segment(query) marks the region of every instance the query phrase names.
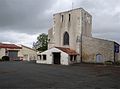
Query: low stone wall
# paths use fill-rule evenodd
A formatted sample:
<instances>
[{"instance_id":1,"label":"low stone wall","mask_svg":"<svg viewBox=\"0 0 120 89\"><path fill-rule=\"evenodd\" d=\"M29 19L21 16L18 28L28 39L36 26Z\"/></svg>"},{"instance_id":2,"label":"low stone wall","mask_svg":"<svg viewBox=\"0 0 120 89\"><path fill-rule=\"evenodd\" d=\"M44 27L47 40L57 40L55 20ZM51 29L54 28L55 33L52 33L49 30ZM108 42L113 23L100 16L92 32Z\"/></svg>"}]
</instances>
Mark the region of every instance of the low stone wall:
<instances>
[{"instance_id":1,"label":"low stone wall","mask_svg":"<svg viewBox=\"0 0 120 89\"><path fill-rule=\"evenodd\" d=\"M115 55L115 59L116 61L120 61L120 53L116 53Z\"/></svg>"}]
</instances>

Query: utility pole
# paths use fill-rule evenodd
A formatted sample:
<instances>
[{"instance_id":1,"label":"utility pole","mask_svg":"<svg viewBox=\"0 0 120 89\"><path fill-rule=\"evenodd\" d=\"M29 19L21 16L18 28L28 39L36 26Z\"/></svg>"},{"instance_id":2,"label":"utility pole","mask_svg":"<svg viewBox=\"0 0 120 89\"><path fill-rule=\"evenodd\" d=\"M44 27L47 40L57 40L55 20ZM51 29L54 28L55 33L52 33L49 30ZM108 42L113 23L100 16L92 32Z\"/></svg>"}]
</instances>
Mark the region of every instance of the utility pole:
<instances>
[{"instance_id":1,"label":"utility pole","mask_svg":"<svg viewBox=\"0 0 120 89\"><path fill-rule=\"evenodd\" d=\"M83 57L82 59L83 51L83 21L85 20L82 19L82 24L81 35L81 39L80 37L81 41L81 64L83 61ZM83 18L83 12L82 14L82 18Z\"/></svg>"},{"instance_id":2,"label":"utility pole","mask_svg":"<svg viewBox=\"0 0 120 89\"><path fill-rule=\"evenodd\" d=\"M82 49L83 39L82 34L83 32L81 28L81 64L83 62L82 59Z\"/></svg>"}]
</instances>

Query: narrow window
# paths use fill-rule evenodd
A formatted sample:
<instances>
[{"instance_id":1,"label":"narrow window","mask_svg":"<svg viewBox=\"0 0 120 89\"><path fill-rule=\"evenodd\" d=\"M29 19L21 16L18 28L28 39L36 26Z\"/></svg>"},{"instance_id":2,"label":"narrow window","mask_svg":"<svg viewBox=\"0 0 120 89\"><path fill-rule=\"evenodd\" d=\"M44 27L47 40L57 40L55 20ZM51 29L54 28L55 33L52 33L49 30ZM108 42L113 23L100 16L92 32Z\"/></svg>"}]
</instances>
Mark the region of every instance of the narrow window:
<instances>
[{"instance_id":1,"label":"narrow window","mask_svg":"<svg viewBox=\"0 0 120 89\"><path fill-rule=\"evenodd\" d=\"M63 45L69 45L69 36L68 32L65 32L63 38Z\"/></svg>"},{"instance_id":2,"label":"narrow window","mask_svg":"<svg viewBox=\"0 0 120 89\"><path fill-rule=\"evenodd\" d=\"M69 14L69 23L71 19L71 14Z\"/></svg>"},{"instance_id":3,"label":"narrow window","mask_svg":"<svg viewBox=\"0 0 120 89\"><path fill-rule=\"evenodd\" d=\"M46 60L46 55L43 55L43 60Z\"/></svg>"},{"instance_id":4,"label":"narrow window","mask_svg":"<svg viewBox=\"0 0 120 89\"><path fill-rule=\"evenodd\" d=\"M61 16L62 19L62 23L64 19L64 18L63 14L62 17Z\"/></svg>"}]
</instances>

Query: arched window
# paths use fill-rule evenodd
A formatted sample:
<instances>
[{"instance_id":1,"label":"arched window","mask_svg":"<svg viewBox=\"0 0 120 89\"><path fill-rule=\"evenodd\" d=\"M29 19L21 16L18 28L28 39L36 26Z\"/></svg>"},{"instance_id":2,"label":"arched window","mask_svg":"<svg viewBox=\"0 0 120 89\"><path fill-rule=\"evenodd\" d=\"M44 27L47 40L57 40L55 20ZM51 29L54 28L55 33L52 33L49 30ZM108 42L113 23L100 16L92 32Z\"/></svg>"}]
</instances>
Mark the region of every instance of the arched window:
<instances>
[{"instance_id":1,"label":"arched window","mask_svg":"<svg viewBox=\"0 0 120 89\"><path fill-rule=\"evenodd\" d=\"M69 36L68 32L65 32L63 38L63 45L69 45Z\"/></svg>"}]
</instances>

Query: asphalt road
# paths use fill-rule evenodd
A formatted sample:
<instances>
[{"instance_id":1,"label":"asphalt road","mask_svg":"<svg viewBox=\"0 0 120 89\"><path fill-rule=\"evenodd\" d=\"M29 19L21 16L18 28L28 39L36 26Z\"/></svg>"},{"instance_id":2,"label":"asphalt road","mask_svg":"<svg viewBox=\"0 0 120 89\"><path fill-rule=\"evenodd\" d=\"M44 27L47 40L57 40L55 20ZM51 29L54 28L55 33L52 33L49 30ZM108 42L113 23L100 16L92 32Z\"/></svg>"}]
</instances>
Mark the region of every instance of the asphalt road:
<instances>
[{"instance_id":1,"label":"asphalt road","mask_svg":"<svg viewBox=\"0 0 120 89\"><path fill-rule=\"evenodd\" d=\"M29 89L40 88L45 89L43 88L60 89L58 88L63 89L120 89L120 67L118 66L109 66L99 65L83 64L79 64L70 66L54 65L44 65L32 63L26 62L0 62L0 88L25 88Z\"/></svg>"}]
</instances>

